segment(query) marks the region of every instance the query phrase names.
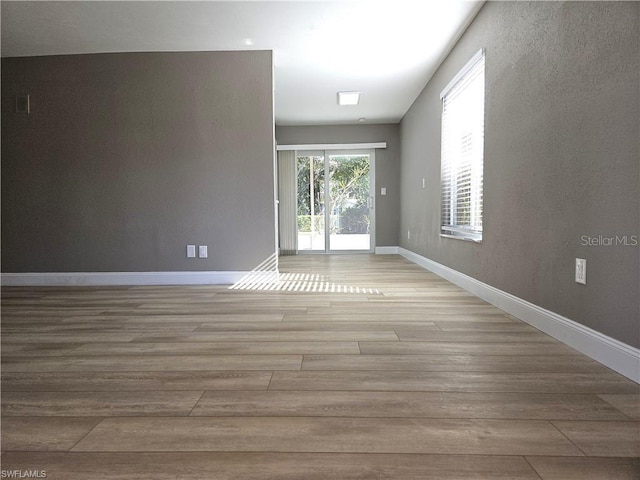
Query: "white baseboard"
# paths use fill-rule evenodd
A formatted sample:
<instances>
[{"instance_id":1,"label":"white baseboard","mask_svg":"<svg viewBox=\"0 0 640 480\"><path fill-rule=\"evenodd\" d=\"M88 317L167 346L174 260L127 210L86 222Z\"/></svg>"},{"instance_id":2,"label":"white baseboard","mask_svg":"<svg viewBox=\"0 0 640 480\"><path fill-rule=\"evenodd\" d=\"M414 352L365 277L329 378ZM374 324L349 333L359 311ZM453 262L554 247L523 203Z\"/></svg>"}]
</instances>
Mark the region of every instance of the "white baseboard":
<instances>
[{"instance_id":1,"label":"white baseboard","mask_svg":"<svg viewBox=\"0 0 640 480\"><path fill-rule=\"evenodd\" d=\"M189 271L185 272L94 272L38 273L3 273L0 277L0 285L5 286L110 286L121 285L125 286L142 285L218 285L233 284L245 280L248 276L257 274L254 272L217 271Z\"/></svg>"},{"instance_id":2,"label":"white baseboard","mask_svg":"<svg viewBox=\"0 0 640 480\"><path fill-rule=\"evenodd\" d=\"M640 350L587 327L567 318L484 283L420 255L400 247L398 253L409 260L463 288L471 293L581 352L635 382L640 383Z\"/></svg>"},{"instance_id":3,"label":"white baseboard","mask_svg":"<svg viewBox=\"0 0 640 480\"><path fill-rule=\"evenodd\" d=\"M397 246L382 246L380 247L375 247L375 253L376 255L383 254L398 254L399 252L399 247Z\"/></svg>"}]
</instances>

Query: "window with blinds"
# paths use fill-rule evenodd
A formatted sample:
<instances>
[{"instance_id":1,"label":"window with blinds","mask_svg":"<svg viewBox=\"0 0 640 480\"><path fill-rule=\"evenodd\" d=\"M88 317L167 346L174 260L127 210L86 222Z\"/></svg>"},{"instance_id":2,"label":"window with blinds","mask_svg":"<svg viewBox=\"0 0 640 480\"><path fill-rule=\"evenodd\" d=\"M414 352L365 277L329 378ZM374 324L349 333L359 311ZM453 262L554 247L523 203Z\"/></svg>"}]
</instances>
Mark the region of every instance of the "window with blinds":
<instances>
[{"instance_id":1,"label":"window with blinds","mask_svg":"<svg viewBox=\"0 0 640 480\"><path fill-rule=\"evenodd\" d=\"M483 48L471 59L446 87L440 95L443 103L442 118L441 170L441 235L476 241L482 241L483 193L484 121L485 83L485 58Z\"/></svg>"}]
</instances>

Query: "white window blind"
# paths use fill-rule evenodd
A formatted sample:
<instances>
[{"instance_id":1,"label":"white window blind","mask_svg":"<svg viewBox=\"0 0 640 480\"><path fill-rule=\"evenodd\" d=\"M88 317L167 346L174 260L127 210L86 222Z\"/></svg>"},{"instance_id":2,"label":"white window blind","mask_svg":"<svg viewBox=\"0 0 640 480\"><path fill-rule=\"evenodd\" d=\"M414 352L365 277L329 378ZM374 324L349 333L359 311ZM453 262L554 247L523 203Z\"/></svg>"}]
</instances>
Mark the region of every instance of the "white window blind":
<instances>
[{"instance_id":1,"label":"white window blind","mask_svg":"<svg viewBox=\"0 0 640 480\"><path fill-rule=\"evenodd\" d=\"M297 207L296 184L297 180L295 151L278 151L278 195L279 249L281 255L295 255L297 251Z\"/></svg>"},{"instance_id":2,"label":"white window blind","mask_svg":"<svg viewBox=\"0 0 640 480\"><path fill-rule=\"evenodd\" d=\"M484 122L485 83L484 78L484 50L480 50L454 78L441 94L443 103L442 118L441 173L442 208L441 213L441 234L476 241L482 241L483 190Z\"/></svg>"}]
</instances>

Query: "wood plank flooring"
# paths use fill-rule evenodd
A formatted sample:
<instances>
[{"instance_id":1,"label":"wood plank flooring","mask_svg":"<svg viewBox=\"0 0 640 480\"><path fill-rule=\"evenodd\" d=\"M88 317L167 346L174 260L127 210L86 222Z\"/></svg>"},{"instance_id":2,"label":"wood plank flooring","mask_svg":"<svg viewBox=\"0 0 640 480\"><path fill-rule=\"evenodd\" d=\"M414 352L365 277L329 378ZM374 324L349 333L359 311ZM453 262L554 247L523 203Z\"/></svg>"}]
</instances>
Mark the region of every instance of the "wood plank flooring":
<instances>
[{"instance_id":1,"label":"wood plank flooring","mask_svg":"<svg viewBox=\"0 0 640 480\"><path fill-rule=\"evenodd\" d=\"M46 471L48 479L227 479L232 480L319 479L418 479L623 480L640 478L640 386L397 255L286 256L280 259L281 283L268 285L246 281L240 286L3 288L2 302L2 471Z\"/></svg>"}]
</instances>

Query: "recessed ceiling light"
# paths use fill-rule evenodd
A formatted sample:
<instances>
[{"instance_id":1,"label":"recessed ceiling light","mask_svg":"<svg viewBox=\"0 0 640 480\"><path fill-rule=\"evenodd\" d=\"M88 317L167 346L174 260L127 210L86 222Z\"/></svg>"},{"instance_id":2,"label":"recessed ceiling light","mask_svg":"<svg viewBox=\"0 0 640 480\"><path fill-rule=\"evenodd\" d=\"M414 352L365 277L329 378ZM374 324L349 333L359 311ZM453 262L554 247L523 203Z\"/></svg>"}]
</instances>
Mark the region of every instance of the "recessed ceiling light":
<instances>
[{"instance_id":1,"label":"recessed ceiling light","mask_svg":"<svg viewBox=\"0 0 640 480\"><path fill-rule=\"evenodd\" d=\"M359 102L361 92L338 92L338 104L342 106L350 106L357 105Z\"/></svg>"},{"instance_id":2,"label":"recessed ceiling light","mask_svg":"<svg viewBox=\"0 0 640 480\"><path fill-rule=\"evenodd\" d=\"M364 117L362 117L358 119L358 122L363 122L367 119Z\"/></svg>"},{"instance_id":3,"label":"recessed ceiling light","mask_svg":"<svg viewBox=\"0 0 640 480\"><path fill-rule=\"evenodd\" d=\"M245 38L243 41L243 43L247 46L252 46L254 43L252 39L250 38Z\"/></svg>"}]
</instances>

